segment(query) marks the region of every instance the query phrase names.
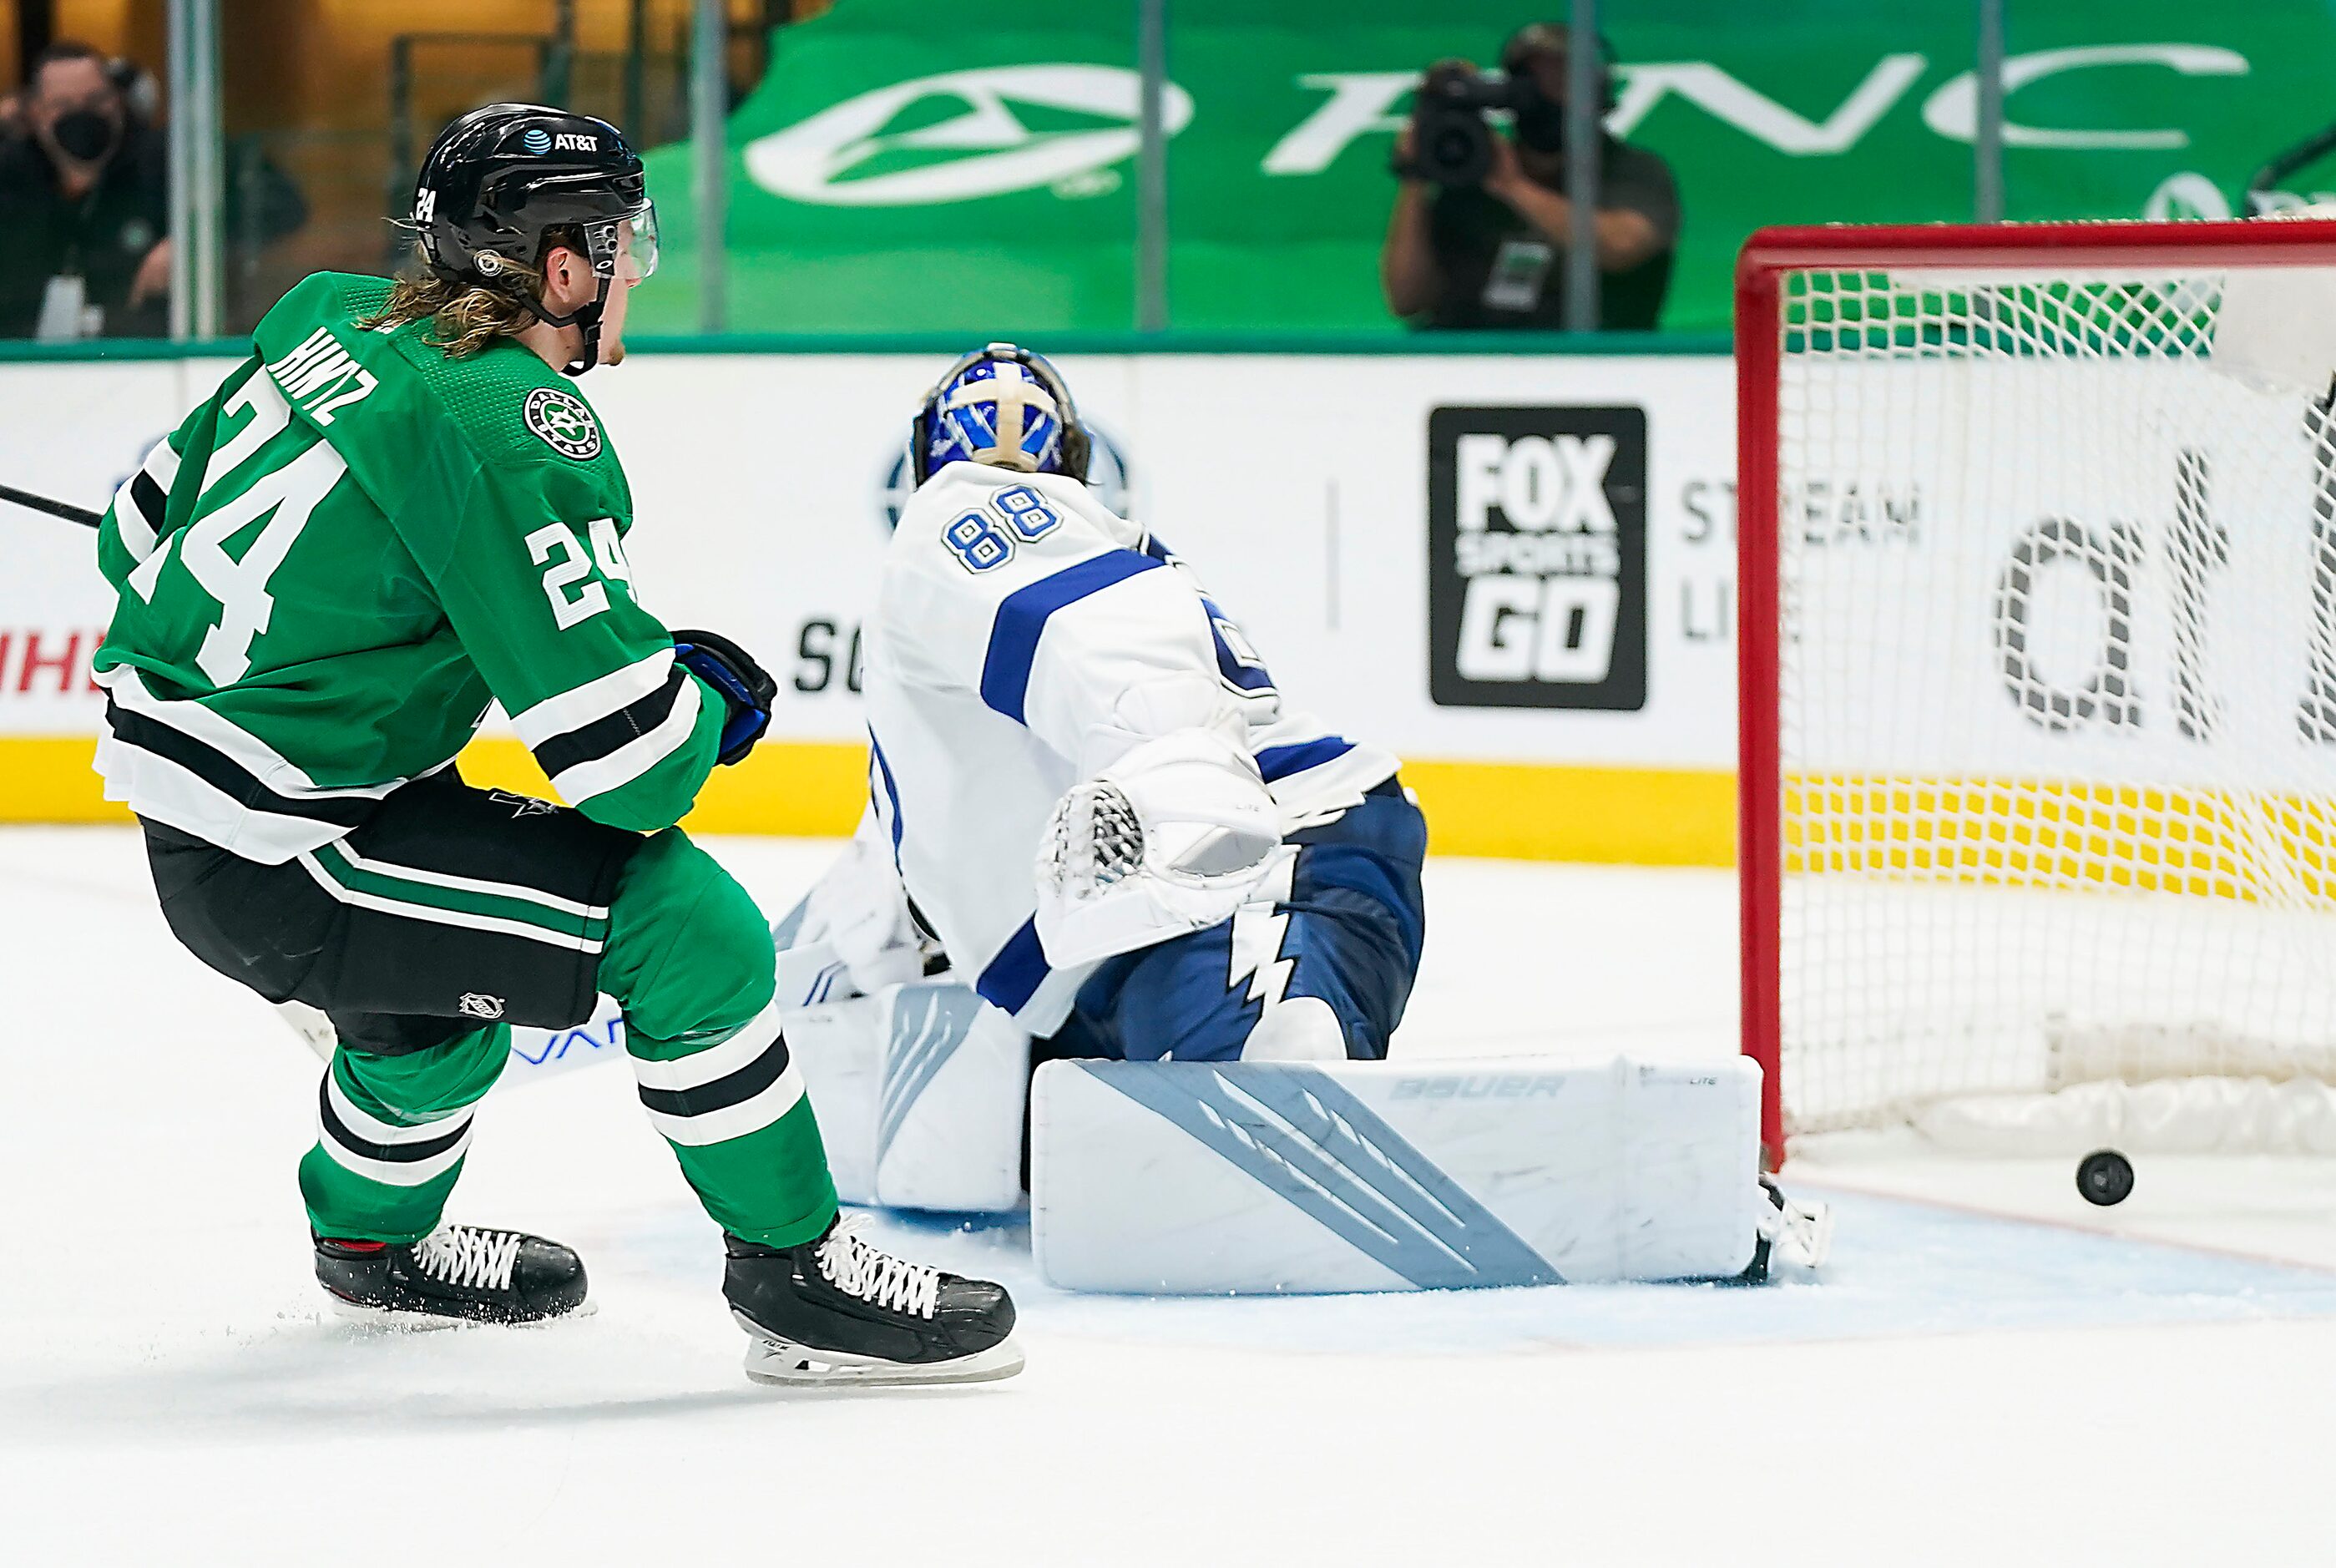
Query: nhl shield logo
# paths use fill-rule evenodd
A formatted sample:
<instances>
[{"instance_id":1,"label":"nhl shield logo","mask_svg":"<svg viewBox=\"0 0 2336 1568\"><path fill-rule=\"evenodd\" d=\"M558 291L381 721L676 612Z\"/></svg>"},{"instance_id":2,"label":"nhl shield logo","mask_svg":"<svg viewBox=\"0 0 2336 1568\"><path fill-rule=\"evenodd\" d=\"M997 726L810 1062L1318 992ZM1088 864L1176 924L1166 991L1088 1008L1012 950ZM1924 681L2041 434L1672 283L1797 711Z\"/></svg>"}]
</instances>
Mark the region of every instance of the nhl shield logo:
<instances>
[{"instance_id":1,"label":"nhl shield logo","mask_svg":"<svg viewBox=\"0 0 2336 1568\"><path fill-rule=\"evenodd\" d=\"M524 421L529 430L562 455L579 462L589 461L599 455L603 438L591 411L578 397L555 388L539 387L530 392L524 405Z\"/></svg>"},{"instance_id":2,"label":"nhl shield logo","mask_svg":"<svg viewBox=\"0 0 2336 1568\"><path fill-rule=\"evenodd\" d=\"M461 1015L489 1020L500 1019L504 1015L505 1006L503 998L482 993L465 993L459 998L458 1010Z\"/></svg>"}]
</instances>

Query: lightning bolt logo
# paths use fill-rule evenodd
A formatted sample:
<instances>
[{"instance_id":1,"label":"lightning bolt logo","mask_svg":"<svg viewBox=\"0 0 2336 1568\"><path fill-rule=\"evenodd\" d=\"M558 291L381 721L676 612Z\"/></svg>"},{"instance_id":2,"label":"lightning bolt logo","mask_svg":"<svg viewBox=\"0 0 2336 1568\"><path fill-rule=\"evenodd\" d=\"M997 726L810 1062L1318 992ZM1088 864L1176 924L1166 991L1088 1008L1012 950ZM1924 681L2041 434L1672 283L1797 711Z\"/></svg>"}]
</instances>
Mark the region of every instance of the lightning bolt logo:
<instances>
[{"instance_id":1,"label":"lightning bolt logo","mask_svg":"<svg viewBox=\"0 0 2336 1568\"><path fill-rule=\"evenodd\" d=\"M1247 995L1269 1011L1281 1002L1294 969L1295 959L1280 956L1290 917L1280 908L1290 895L1295 856L1285 856L1281 863L1260 884L1256 897L1236 911L1231 920L1229 990L1247 983Z\"/></svg>"}]
</instances>

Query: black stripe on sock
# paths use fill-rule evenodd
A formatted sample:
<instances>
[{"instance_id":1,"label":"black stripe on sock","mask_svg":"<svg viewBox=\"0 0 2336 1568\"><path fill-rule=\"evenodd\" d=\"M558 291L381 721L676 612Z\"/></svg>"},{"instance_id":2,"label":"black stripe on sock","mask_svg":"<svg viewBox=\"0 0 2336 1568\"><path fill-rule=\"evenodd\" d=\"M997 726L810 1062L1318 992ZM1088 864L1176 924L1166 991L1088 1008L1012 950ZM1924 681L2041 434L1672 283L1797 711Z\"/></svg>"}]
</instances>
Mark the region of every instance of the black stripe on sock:
<instances>
[{"instance_id":1,"label":"black stripe on sock","mask_svg":"<svg viewBox=\"0 0 2336 1568\"><path fill-rule=\"evenodd\" d=\"M354 827L365 822L380 803L366 797L295 798L273 792L231 757L198 738L150 717L121 708L109 699L106 712L107 725L116 740L177 764L248 809Z\"/></svg>"},{"instance_id":2,"label":"black stripe on sock","mask_svg":"<svg viewBox=\"0 0 2336 1568\"><path fill-rule=\"evenodd\" d=\"M554 778L569 768L604 757L666 722L689 677L687 670L676 664L663 686L636 702L575 729L550 736L530 749L546 775Z\"/></svg>"},{"instance_id":3,"label":"black stripe on sock","mask_svg":"<svg viewBox=\"0 0 2336 1568\"><path fill-rule=\"evenodd\" d=\"M376 1144L360 1138L349 1129L332 1105L328 1086L319 1083L320 1120L326 1134L338 1145L355 1154L375 1161L398 1164L419 1163L453 1149L467 1133L472 1117L464 1114L450 1133L428 1140L395 1144Z\"/></svg>"},{"instance_id":4,"label":"black stripe on sock","mask_svg":"<svg viewBox=\"0 0 2336 1568\"><path fill-rule=\"evenodd\" d=\"M670 1115L686 1117L704 1115L747 1101L773 1085L786 1069L791 1058L781 1035L753 1062L728 1076L687 1090L665 1090L641 1086L638 1090L640 1100L648 1109Z\"/></svg>"}]
</instances>

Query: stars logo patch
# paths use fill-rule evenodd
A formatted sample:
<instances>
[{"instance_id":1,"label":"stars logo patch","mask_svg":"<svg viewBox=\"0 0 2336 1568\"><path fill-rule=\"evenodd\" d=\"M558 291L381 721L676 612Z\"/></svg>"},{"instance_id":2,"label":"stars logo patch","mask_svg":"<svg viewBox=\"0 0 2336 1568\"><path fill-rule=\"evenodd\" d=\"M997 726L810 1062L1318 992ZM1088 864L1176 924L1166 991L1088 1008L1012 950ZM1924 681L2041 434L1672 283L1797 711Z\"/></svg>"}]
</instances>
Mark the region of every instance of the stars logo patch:
<instances>
[{"instance_id":1,"label":"stars logo patch","mask_svg":"<svg viewBox=\"0 0 2336 1568\"><path fill-rule=\"evenodd\" d=\"M581 463L597 457L602 450L602 436L591 411L578 397L555 388L539 387L530 392L524 405L524 420L529 430L562 455Z\"/></svg>"}]
</instances>

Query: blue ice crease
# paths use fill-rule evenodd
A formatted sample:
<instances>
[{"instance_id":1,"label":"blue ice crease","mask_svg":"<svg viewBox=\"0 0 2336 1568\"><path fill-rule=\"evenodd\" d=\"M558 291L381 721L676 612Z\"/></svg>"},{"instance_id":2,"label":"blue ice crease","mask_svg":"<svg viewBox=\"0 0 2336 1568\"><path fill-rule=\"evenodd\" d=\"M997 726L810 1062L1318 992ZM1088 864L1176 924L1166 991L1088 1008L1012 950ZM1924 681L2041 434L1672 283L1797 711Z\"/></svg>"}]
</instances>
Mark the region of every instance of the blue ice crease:
<instances>
[{"instance_id":1,"label":"blue ice crease","mask_svg":"<svg viewBox=\"0 0 2336 1568\"><path fill-rule=\"evenodd\" d=\"M1593 1285L1280 1298L1105 1297L1057 1290L1040 1282L1030 1255L1027 1214L973 1220L880 1212L876 1239L909 1257L1006 1282L1032 1332L1269 1349L1484 1353L1554 1346L1681 1346L1835 1340L1975 1330L2336 1317L2336 1273L1860 1194L1828 1193L1837 1213L1833 1261L1821 1274L1753 1289L1703 1285Z\"/></svg>"}]
</instances>

